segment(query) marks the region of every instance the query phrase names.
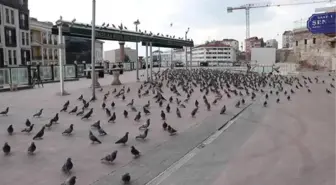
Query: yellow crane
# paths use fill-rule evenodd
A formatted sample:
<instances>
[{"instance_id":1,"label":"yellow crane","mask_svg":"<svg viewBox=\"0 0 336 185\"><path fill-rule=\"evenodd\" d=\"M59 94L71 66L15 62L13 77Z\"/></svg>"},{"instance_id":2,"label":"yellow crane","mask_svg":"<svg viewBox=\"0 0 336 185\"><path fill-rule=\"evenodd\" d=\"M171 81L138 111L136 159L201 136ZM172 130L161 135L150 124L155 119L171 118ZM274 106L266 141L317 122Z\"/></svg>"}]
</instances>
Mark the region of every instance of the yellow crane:
<instances>
[{"instance_id":1,"label":"yellow crane","mask_svg":"<svg viewBox=\"0 0 336 185\"><path fill-rule=\"evenodd\" d=\"M256 3L246 4L241 6L235 7L228 7L227 9L227 13L231 13L235 10L245 10L246 14L246 39L249 38L250 38L250 9L257 8L277 7L284 6L302 5L311 4L324 3L328 3L335 2L336 0L317 0L313 1L304 1L288 3L279 4L275 3L268 2L262 3Z\"/></svg>"}]
</instances>

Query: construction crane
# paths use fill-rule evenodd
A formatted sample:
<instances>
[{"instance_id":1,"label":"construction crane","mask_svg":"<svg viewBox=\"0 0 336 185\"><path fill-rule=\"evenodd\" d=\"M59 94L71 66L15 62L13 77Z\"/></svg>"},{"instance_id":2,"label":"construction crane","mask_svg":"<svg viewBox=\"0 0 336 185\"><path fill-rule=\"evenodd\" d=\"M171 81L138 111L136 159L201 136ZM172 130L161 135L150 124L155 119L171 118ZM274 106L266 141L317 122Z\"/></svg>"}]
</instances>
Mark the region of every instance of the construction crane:
<instances>
[{"instance_id":1,"label":"construction crane","mask_svg":"<svg viewBox=\"0 0 336 185\"><path fill-rule=\"evenodd\" d=\"M227 9L227 13L232 13L234 9L235 10L245 10L246 14L246 39L250 38L250 9L257 8L277 7L283 6L302 5L311 4L324 3L328 3L335 2L336 0L318 0L314 1L306 1L287 3L282 4L270 3L272 2L258 3L246 4L241 6L235 7L228 7Z\"/></svg>"}]
</instances>

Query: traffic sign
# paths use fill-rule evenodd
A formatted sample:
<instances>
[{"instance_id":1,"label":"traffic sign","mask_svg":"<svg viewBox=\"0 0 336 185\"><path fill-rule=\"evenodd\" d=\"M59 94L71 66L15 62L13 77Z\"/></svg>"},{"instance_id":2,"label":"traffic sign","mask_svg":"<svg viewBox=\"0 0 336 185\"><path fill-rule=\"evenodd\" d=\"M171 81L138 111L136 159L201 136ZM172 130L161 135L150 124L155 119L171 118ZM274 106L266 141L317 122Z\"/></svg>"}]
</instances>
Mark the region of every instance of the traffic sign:
<instances>
[{"instance_id":1,"label":"traffic sign","mask_svg":"<svg viewBox=\"0 0 336 185\"><path fill-rule=\"evenodd\" d=\"M314 14L308 19L307 23L307 27L310 32L314 34L323 34L336 33L336 20L335 22L336 16L336 12L329 12L327 13Z\"/></svg>"}]
</instances>

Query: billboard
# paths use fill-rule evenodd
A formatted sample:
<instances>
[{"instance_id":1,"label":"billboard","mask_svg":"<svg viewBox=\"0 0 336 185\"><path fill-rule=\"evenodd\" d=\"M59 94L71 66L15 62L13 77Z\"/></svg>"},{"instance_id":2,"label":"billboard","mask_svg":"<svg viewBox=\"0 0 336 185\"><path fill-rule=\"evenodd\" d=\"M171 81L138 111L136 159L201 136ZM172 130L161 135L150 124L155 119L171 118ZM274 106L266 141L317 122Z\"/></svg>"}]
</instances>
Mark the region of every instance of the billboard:
<instances>
[{"instance_id":1,"label":"billboard","mask_svg":"<svg viewBox=\"0 0 336 185\"><path fill-rule=\"evenodd\" d=\"M258 66L259 65L266 66L270 66L274 64L275 64L276 56L276 48L252 48L251 51L251 62L254 63L256 62Z\"/></svg>"},{"instance_id":2,"label":"billboard","mask_svg":"<svg viewBox=\"0 0 336 185\"><path fill-rule=\"evenodd\" d=\"M336 31L336 26L335 22L336 16L336 12L330 12L326 13L314 14L308 19L307 23L307 27L310 32L314 34L326 34L335 33Z\"/></svg>"}]
</instances>

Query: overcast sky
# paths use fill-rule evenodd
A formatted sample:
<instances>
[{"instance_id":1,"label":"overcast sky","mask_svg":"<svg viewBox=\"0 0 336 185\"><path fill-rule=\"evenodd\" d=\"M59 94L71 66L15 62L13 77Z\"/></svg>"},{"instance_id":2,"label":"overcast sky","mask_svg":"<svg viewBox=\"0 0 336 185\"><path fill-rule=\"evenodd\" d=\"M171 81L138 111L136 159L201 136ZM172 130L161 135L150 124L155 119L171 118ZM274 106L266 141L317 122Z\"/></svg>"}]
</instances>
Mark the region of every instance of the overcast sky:
<instances>
[{"instance_id":1,"label":"overcast sky","mask_svg":"<svg viewBox=\"0 0 336 185\"><path fill-rule=\"evenodd\" d=\"M239 6L248 3L261 3L267 1L257 0L96 0L96 24L100 26L103 22L117 24L122 23L130 29L135 29L133 23L137 18L142 23L138 26L142 30L149 30L155 33L159 32L179 36L183 36L187 28L190 27L189 37L193 39L195 44L201 44L208 40L228 38L232 38L242 42L245 37L245 11L241 10L228 13L225 8ZM305 19L314 13L315 8L329 5L330 4L317 4L294 6L288 6L268 8L260 8L252 9L250 15L251 19L251 36L263 37L265 40L274 38L281 42L281 35L286 30L292 29L296 20ZM49 21L54 22L62 15L64 20L71 20L76 17L77 22L87 23L91 23L91 10L92 0L59 0L55 1L49 0L29 0L30 15L42 21ZM114 49L118 47L118 42L106 41L104 46L104 50ZM273 0L272 2L281 4L286 3L314 1L312 0ZM140 46L140 55L144 55L146 49ZM126 43L126 45L135 48L135 44L131 43ZM170 23L173 23L173 27L170 27Z\"/></svg>"}]
</instances>

